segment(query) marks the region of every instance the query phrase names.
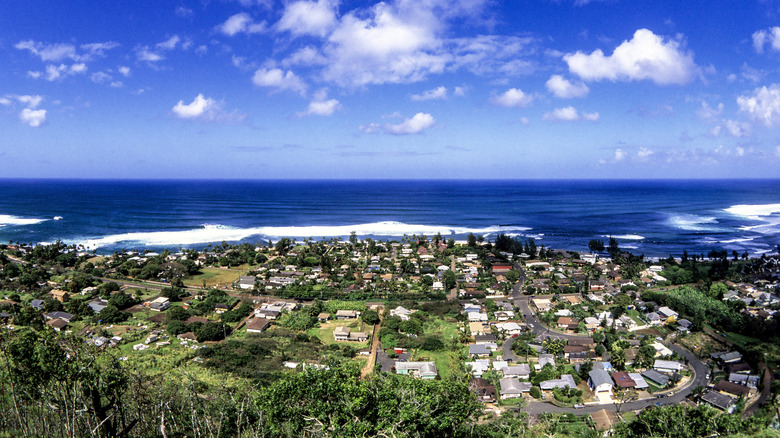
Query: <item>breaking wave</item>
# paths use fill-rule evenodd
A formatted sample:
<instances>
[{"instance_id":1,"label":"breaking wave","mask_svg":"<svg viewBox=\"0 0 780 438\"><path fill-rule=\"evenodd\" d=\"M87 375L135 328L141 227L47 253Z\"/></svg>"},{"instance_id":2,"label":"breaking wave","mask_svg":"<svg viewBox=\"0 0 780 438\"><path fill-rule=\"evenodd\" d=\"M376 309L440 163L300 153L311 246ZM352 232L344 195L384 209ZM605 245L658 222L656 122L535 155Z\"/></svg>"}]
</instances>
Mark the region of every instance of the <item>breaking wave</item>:
<instances>
[{"instance_id":1,"label":"breaking wave","mask_svg":"<svg viewBox=\"0 0 780 438\"><path fill-rule=\"evenodd\" d=\"M510 227L494 226L482 228L470 228L439 225L424 225L388 221L372 223L336 226L296 226L239 228L216 224L205 224L200 228L172 231L136 232L117 234L73 242L83 244L90 249L124 243L131 243L148 246L165 246L190 245L226 241L232 242L246 239L253 236L302 238L306 237L325 238L347 236L354 232L359 236L382 236L425 235L432 236L438 233L443 235L484 234L498 233L507 230L527 230L531 228L514 226Z\"/></svg>"},{"instance_id":2,"label":"breaking wave","mask_svg":"<svg viewBox=\"0 0 780 438\"><path fill-rule=\"evenodd\" d=\"M0 214L0 226L11 226L32 225L40 223L45 221L48 219L28 218L22 218L17 216L9 215L4 215Z\"/></svg>"}]
</instances>

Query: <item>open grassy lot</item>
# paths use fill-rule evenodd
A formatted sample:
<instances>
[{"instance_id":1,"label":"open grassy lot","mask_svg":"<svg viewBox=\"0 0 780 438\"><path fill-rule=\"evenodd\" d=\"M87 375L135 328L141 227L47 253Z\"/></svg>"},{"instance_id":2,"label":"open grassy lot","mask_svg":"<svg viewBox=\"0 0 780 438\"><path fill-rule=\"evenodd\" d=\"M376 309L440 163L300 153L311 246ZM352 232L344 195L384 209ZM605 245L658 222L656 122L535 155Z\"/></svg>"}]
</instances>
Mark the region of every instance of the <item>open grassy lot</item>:
<instances>
[{"instance_id":1,"label":"open grassy lot","mask_svg":"<svg viewBox=\"0 0 780 438\"><path fill-rule=\"evenodd\" d=\"M431 335L439 338L442 342L446 342L452 339L458 339L458 325L457 321L448 321L435 317L430 317L423 325L423 331L425 335Z\"/></svg>"},{"instance_id":2,"label":"open grassy lot","mask_svg":"<svg viewBox=\"0 0 780 438\"><path fill-rule=\"evenodd\" d=\"M219 286L222 287L231 285L234 282L238 280L241 275L240 271L222 269L218 268L201 268L201 274L186 278L182 281L186 286L201 287L211 288Z\"/></svg>"}]
</instances>

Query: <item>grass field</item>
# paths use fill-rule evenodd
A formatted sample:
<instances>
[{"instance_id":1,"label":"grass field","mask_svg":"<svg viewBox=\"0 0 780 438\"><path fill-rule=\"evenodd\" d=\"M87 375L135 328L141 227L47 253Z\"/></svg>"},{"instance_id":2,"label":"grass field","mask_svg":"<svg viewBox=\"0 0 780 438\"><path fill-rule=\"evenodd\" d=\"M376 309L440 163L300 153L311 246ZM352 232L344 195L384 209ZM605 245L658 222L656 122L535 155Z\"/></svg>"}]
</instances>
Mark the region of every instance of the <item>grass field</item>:
<instances>
[{"instance_id":1,"label":"grass field","mask_svg":"<svg viewBox=\"0 0 780 438\"><path fill-rule=\"evenodd\" d=\"M201 268L201 274L184 279L183 283L188 286L199 287L203 287L204 283L206 288L210 288L219 286L221 287L228 286L239 279L241 272L230 270L215 268Z\"/></svg>"}]
</instances>

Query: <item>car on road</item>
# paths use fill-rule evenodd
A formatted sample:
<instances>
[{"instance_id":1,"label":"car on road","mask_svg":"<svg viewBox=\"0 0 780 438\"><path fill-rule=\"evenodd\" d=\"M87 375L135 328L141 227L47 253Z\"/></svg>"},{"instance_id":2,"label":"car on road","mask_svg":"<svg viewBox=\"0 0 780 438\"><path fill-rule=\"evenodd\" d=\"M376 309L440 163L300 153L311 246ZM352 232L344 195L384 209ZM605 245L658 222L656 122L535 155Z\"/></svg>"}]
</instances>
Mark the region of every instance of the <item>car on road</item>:
<instances>
[{"instance_id":1,"label":"car on road","mask_svg":"<svg viewBox=\"0 0 780 438\"><path fill-rule=\"evenodd\" d=\"M653 405L657 407L663 406L662 405L663 403L659 401L660 402L657 402Z\"/></svg>"},{"instance_id":2,"label":"car on road","mask_svg":"<svg viewBox=\"0 0 780 438\"><path fill-rule=\"evenodd\" d=\"M576 409L583 409L585 407L584 404L575 404L573 407Z\"/></svg>"},{"instance_id":3,"label":"car on road","mask_svg":"<svg viewBox=\"0 0 780 438\"><path fill-rule=\"evenodd\" d=\"M667 397L671 397L674 396L675 392L673 391L669 393L668 392Z\"/></svg>"}]
</instances>

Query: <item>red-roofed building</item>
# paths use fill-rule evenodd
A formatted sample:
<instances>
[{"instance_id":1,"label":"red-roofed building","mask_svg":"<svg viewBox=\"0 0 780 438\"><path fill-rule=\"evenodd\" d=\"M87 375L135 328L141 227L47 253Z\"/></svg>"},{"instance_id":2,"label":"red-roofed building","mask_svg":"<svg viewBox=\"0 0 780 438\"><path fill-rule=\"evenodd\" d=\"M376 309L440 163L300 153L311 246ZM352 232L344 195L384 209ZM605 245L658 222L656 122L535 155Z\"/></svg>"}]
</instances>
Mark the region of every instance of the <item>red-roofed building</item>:
<instances>
[{"instance_id":1,"label":"red-roofed building","mask_svg":"<svg viewBox=\"0 0 780 438\"><path fill-rule=\"evenodd\" d=\"M636 386L636 382L625 372L613 372L611 376L617 386L622 389L634 388Z\"/></svg>"}]
</instances>

